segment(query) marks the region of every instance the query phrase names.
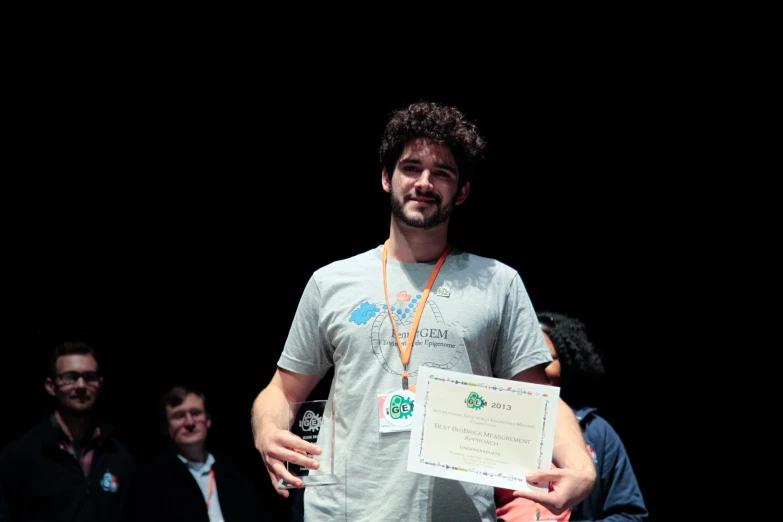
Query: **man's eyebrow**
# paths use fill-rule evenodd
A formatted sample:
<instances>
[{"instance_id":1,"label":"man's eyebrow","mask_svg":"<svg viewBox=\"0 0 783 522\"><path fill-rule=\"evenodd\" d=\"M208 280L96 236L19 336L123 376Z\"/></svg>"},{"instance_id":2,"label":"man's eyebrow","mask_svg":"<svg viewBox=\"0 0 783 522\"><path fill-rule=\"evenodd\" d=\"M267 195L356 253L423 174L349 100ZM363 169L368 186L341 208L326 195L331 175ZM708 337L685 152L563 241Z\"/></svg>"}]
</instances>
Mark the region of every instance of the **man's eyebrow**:
<instances>
[{"instance_id":1,"label":"man's eyebrow","mask_svg":"<svg viewBox=\"0 0 783 522\"><path fill-rule=\"evenodd\" d=\"M456 169L449 164L441 163L436 163L435 166L440 169L448 171L455 175L457 175ZM416 164L418 165L422 163L420 159L409 158L411 159L406 159L400 160L399 164Z\"/></svg>"}]
</instances>

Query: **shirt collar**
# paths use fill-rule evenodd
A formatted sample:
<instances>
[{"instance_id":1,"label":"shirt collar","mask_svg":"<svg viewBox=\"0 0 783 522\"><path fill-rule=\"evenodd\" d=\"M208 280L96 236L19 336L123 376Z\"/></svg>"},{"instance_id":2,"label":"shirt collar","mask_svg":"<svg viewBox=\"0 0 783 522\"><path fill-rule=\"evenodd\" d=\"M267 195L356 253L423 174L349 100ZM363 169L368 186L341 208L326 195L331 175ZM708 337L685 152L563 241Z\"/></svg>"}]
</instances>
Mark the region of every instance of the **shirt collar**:
<instances>
[{"instance_id":1,"label":"shirt collar","mask_svg":"<svg viewBox=\"0 0 783 522\"><path fill-rule=\"evenodd\" d=\"M191 471L196 472L202 474L207 474L210 472L215 461L214 457L211 453L207 453L207 458L205 462L197 462L191 461L178 453L177 456Z\"/></svg>"},{"instance_id":2,"label":"shirt collar","mask_svg":"<svg viewBox=\"0 0 783 522\"><path fill-rule=\"evenodd\" d=\"M62 442L71 445L73 442L65 432L57 419L56 414L52 413L50 417L50 422L55 432L56 438L58 442ZM99 426L95 426L92 433L82 441L76 441L81 442L88 446L101 437L101 430Z\"/></svg>"}]
</instances>

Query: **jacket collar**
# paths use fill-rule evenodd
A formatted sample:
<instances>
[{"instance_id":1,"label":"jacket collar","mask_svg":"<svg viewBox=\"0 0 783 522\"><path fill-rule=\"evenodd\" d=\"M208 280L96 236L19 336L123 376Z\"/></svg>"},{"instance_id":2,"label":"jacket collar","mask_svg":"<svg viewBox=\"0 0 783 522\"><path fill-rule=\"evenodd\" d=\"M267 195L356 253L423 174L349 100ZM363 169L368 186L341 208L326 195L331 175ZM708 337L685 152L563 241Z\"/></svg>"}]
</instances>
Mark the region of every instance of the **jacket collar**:
<instances>
[{"instance_id":1,"label":"jacket collar","mask_svg":"<svg viewBox=\"0 0 783 522\"><path fill-rule=\"evenodd\" d=\"M195 472L202 474L206 474L210 472L215 462L215 459L212 453L207 453L207 459L204 463L191 461L178 453L177 456L187 467L190 471Z\"/></svg>"},{"instance_id":2,"label":"jacket collar","mask_svg":"<svg viewBox=\"0 0 783 522\"><path fill-rule=\"evenodd\" d=\"M584 428L584 423L587 417L594 413L598 409L594 407L584 407L573 410L579 424Z\"/></svg>"},{"instance_id":3,"label":"jacket collar","mask_svg":"<svg viewBox=\"0 0 783 522\"><path fill-rule=\"evenodd\" d=\"M60 442L64 441L70 443L69 437L65 434L55 416L53 411L46 414L43 418L40 425L43 441L47 444L55 446L59 446ZM114 430L113 426L105 423L95 423L91 442L100 445L105 443Z\"/></svg>"}]
</instances>

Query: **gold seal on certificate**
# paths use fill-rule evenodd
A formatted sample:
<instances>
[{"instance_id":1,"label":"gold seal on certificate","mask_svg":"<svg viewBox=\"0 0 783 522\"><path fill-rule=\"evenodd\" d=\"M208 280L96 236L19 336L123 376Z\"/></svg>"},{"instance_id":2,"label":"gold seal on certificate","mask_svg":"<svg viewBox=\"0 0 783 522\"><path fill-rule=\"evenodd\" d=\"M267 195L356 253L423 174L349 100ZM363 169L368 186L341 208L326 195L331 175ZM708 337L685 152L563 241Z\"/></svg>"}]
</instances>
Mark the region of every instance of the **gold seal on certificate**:
<instances>
[{"instance_id":1,"label":"gold seal on certificate","mask_svg":"<svg viewBox=\"0 0 783 522\"><path fill-rule=\"evenodd\" d=\"M302 479L304 487L338 484L338 479L334 473L334 438L333 434L334 420L334 412L333 401L327 400L316 400L299 403L297 413L289 428L290 431L304 440L319 445L322 450L321 455L307 455L319 462L319 468L314 470L294 464L286 462L287 470ZM297 488L281 478L279 485L288 489Z\"/></svg>"},{"instance_id":2,"label":"gold seal on certificate","mask_svg":"<svg viewBox=\"0 0 783 522\"><path fill-rule=\"evenodd\" d=\"M555 423L560 389L555 387L422 367L419 372L407 467L408 471L444 478L482 484L514 490L547 491L549 485L533 486L525 481L525 473L550 468L554 441Z\"/></svg>"}]
</instances>

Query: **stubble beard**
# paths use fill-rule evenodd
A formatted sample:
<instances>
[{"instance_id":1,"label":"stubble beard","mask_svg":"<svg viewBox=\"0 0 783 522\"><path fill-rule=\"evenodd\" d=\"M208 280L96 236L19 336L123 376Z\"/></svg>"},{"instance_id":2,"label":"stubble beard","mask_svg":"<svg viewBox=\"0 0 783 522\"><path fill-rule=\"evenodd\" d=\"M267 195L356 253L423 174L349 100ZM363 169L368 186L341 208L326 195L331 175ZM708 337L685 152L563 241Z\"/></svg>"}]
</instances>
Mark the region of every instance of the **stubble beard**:
<instances>
[{"instance_id":1,"label":"stubble beard","mask_svg":"<svg viewBox=\"0 0 783 522\"><path fill-rule=\"evenodd\" d=\"M441 205L442 200L436 196L431 196L436 198L436 210L428 216L420 216L412 217L406 214L404 208L404 197L399 197L392 187L390 190L390 202L393 215L403 223L411 227L426 230L433 228L448 220L455 206L455 199L453 199L445 207Z\"/></svg>"},{"instance_id":2,"label":"stubble beard","mask_svg":"<svg viewBox=\"0 0 783 522\"><path fill-rule=\"evenodd\" d=\"M66 413L75 417L81 417L88 416L91 414L96 402L96 397L92 396L91 400L83 404L75 399L65 399L59 400L59 407Z\"/></svg>"}]
</instances>

